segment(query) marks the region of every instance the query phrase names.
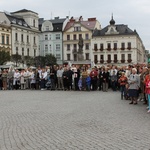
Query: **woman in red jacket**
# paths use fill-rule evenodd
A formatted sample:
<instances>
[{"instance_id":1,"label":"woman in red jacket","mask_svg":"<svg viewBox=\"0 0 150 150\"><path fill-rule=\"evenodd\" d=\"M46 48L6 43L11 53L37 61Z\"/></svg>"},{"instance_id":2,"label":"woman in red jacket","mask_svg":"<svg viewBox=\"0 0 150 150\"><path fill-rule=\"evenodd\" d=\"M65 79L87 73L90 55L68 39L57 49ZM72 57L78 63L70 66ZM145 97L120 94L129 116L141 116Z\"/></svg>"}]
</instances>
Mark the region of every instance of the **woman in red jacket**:
<instances>
[{"instance_id":1,"label":"woman in red jacket","mask_svg":"<svg viewBox=\"0 0 150 150\"><path fill-rule=\"evenodd\" d=\"M148 96L148 113L150 113L150 74L146 76L145 85L145 92Z\"/></svg>"}]
</instances>

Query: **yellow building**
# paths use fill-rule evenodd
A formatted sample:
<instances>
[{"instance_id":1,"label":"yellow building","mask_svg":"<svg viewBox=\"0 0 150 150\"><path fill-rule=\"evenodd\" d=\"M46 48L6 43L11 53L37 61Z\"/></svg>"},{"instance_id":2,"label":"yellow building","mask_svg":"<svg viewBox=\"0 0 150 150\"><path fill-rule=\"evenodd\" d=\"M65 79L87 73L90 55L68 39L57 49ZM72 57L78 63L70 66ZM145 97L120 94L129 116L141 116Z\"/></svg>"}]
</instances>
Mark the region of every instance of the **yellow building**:
<instances>
[{"instance_id":1,"label":"yellow building","mask_svg":"<svg viewBox=\"0 0 150 150\"><path fill-rule=\"evenodd\" d=\"M80 18L76 19L72 17L67 24L64 30L63 35L63 51L64 61L66 62L70 62L73 64L83 64L83 63L88 61L89 63L91 60L91 42L93 30L97 28L97 29L101 29L100 24L96 19L97 18L88 18L88 20L84 21L82 17L82 15ZM82 37L83 41L82 59L83 60L79 60L79 47L78 42L79 44L79 38Z\"/></svg>"},{"instance_id":2,"label":"yellow building","mask_svg":"<svg viewBox=\"0 0 150 150\"><path fill-rule=\"evenodd\" d=\"M0 21L0 51L5 51L10 53L10 56L12 51L11 48L11 28L8 24L7 26L7 22L5 20L1 20L3 21Z\"/></svg>"}]
</instances>

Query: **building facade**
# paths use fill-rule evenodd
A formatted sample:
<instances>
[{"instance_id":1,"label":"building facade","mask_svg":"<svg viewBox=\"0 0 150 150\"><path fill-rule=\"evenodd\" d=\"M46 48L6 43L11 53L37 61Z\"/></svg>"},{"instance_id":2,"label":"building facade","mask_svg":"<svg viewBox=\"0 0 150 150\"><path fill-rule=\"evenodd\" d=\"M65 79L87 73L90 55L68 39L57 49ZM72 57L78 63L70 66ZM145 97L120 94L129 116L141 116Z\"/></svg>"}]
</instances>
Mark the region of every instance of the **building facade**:
<instances>
[{"instance_id":1,"label":"building facade","mask_svg":"<svg viewBox=\"0 0 150 150\"><path fill-rule=\"evenodd\" d=\"M67 24L64 30L63 37L64 61L66 62L70 62L73 64L78 64L76 63L82 64L88 62L90 62L92 57L91 56L91 42L92 34L94 29L99 29L101 28L100 23L95 19L97 18L88 18L88 20L83 20L82 16L78 18L74 18L72 17ZM83 42L83 59L82 61L78 59L79 49L79 40L82 36Z\"/></svg>"},{"instance_id":2,"label":"building facade","mask_svg":"<svg viewBox=\"0 0 150 150\"><path fill-rule=\"evenodd\" d=\"M112 16L111 22L110 20L110 25L107 26L101 30L95 30L93 34L93 37L91 41L92 55L92 60L96 65L113 64L118 65L123 64L121 65L127 64L131 64L144 63L145 61L145 48L136 30L132 31L127 25L121 24L116 25L114 20Z\"/></svg>"},{"instance_id":3,"label":"building facade","mask_svg":"<svg viewBox=\"0 0 150 150\"><path fill-rule=\"evenodd\" d=\"M30 56L34 57L39 55L38 42L39 44L38 33L39 35L38 24L38 14L34 12L29 10L24 9L22 10L11 13L1 12L0 14L0 18L1 18L7 22L7 23L11 28L11 39L12 49L11 54L18 54L22 56Z\"/></svg>"},{"instance_id":4,"label":"building facade","mask_svg":"<svg viewBox=\"0 0 150 150\"><path fill-rule=\"evenodd\" d=\"M10 25L7 24L6 20L0 19L0 51L10 52L9 53L11 56L11 29Z\"/></svg>"},{"instance_id":5,"label":"building facade","mask_svg":"<svg viewBox=\"0 0 150 150\"><path fill-rule=\"evenodd\" d=\"M44 55L50 54L54 55L57 59L57 63L60 64L64 63L63 62L63 31L68 21L68 18L63 18L55 17L55 19L49 20L45 20L42 18L39 19L39 28L40 32L39 39L39 43L40 55L42 56L46 56Z\"/></svg>"}]
</instances>

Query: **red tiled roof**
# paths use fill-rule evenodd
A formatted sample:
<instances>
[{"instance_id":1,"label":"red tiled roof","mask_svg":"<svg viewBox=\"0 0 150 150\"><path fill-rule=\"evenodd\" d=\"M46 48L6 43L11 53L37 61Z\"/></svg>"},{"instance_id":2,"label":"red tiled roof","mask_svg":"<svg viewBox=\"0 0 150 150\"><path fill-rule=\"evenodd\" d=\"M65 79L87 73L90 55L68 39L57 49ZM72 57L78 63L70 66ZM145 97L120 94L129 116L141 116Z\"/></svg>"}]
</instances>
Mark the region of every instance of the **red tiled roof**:
<instances>
[{"instance_id":1,"label":"red tiled roof","mask_svg":"<svg viewBox=\"0 0 150 150\"><path fill-rule=\"evenodd\" d=\"M94 30L96 24L96 20L91 20L93 21L79 21L79 23L90 30ZM72 27L73 25L74 27L74 24L78 22L75 21L72 21L68 22L64 30L65 31Z\"/></svg>"}]
</instances>

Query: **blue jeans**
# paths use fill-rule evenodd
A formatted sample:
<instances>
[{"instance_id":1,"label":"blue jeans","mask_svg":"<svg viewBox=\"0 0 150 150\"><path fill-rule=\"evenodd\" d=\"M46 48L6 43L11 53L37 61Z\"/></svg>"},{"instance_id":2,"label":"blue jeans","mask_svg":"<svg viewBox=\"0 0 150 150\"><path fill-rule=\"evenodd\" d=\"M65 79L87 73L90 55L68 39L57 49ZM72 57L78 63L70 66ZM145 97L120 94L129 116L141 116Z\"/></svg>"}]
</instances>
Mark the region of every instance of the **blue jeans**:
<instances>
[{"instance_id":1,"label":"blue jeans","mask_svg":"<svg viewBox=\"0 0 150 150\"><path fill-rule=\"evenodd\" d=\"M148 94L148 105L150 111L150 94Z\"/></svg>"},{"instance_id":2,"label":"blue jeans","mask_svg":"<svg viewBox=\"0 0 150 150\"><path fill-rule=\"evenodd\" d=\"M125 96L126 94L126 90L125 85L121 85L120 87L121 95Z\"/></svg>"}]
</instances>

